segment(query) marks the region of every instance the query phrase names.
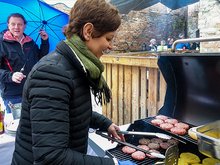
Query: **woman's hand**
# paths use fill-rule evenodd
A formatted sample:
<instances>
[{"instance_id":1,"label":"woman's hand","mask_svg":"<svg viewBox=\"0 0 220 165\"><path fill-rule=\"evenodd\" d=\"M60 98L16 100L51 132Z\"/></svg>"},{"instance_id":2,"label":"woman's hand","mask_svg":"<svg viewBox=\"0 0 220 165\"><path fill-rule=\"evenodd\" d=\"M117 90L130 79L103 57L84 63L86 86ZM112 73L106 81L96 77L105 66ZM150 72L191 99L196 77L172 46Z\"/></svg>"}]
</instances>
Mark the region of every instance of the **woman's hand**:
<instances>
[{"instance_id":1,"label":"woman's hand","mask_svg":"<svg viewBox=\"0 0 220 165\"><path fill-rule=\"evenodd\" d=\"M108 135L116 139L118 139L122 141L125 141L124 136L122 134L118 134L117 131L121 130L120 129L116 124L112 123L108 128Z\"/></svg>"}]
</instances>

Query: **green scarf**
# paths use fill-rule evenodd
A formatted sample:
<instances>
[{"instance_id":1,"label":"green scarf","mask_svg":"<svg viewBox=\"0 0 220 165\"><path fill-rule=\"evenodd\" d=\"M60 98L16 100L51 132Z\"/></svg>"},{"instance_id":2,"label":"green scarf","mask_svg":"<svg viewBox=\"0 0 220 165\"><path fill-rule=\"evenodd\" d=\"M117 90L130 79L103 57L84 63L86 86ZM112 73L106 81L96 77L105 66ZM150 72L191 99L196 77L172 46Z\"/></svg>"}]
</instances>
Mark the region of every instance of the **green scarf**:
<instances>
[{"instance_id":1,"label":"green scarf","mask_svg":"<svg viewBox=\"0 0 220 165\"><path fill-rule=\"evenodd\" d=\"M111 96L111 92L103 76L102 77L102 73L104 70L104 66L98 58L90 51L82 40L77 35L73 35L69 40L65 40L65 42L74 52L74 53L78 58L83 67L86 74L86 76L88 79L94 95L98 100L98 102L96 99L96 103L101 103L102 105L102 94L105 102L103 103L110 102Z\"/></svg>"}]
</instances>

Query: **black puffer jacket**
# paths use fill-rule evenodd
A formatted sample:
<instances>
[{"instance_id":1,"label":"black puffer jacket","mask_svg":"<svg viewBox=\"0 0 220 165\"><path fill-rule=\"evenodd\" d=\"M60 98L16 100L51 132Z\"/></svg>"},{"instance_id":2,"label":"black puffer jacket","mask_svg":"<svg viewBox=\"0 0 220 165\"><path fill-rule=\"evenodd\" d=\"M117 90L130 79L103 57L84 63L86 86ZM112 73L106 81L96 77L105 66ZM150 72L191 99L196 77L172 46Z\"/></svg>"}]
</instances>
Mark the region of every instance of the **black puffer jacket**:
<instances>
[{"instance_id":1,"label":"black puffer jacket","mask_svg":"<svg viewBox=\"0 0 220 165\"><path fill-rule=\"evenodd\" d=\"M90 88L87 81L78 63L73 62L76 60L73 54L68 54L68 58L63 56L64 52L57 50L42 58L38 64L31 71L24 87L21 118L16 137L15 151L13 156L12 165L31 165L29 164L41 165L114 165L113 160L109 158L104 158L86 155L87 149L88 133L89 127L94 128L101 128L101 130L106 130L112 122L104 116L92 111Z\"/></svg>"},{"instance_id":2,"label":"black puffer jacket","mask_svg":"<svg viewBox=\"0 0 220 165\"><path fill-rule=\"evenodd\" d=\"M0 33L0 81L2 93L2 97L6 99L11 98L15 96L21 96L22 94L23 86L26 79L23 79L21 83L16 83L12 81L12 74L15 72L19 72L24 65L24 69L23 74L28 75L33 66L38 62L40 58L49 53L49 41L47 40L41 40L41 43L40 50L37 45L30 37L25 35L24 41L23 45L22 45L8 34L11 34L7 31Z\"/></svg>"}]
</instances>

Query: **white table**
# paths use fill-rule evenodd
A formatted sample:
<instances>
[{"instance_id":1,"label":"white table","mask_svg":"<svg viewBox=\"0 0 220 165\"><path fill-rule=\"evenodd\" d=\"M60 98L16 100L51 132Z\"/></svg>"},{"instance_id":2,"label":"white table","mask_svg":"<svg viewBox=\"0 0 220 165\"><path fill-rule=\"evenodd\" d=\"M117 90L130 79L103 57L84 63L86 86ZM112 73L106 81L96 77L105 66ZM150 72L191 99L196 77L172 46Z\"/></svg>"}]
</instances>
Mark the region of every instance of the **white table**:
<instances>
[{"instance_id":1,"label":"white table","mask_svg":"<svg viewBox=\"0 0 220 165\"><path fill-rule=\"evenodd\" d=\"M13 156L14 147L15 137L5 134L1 134L3 135L0 135L0 165L9 165L11 164L12 154Z\"/></svg>"}]
</instances>

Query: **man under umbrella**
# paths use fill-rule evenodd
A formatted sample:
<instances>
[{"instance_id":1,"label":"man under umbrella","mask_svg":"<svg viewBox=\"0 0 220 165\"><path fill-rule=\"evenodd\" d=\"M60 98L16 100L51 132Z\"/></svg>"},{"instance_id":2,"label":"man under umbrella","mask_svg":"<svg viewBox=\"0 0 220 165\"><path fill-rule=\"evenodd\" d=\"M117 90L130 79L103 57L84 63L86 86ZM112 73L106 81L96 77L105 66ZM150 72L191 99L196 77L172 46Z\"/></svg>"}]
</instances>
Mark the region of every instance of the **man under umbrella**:
<instances>
[{"instance_id":1,"label":"man under umbrella","mask_svg":"<svg viewBox=\"0 0 220 165\"><path fill-rule=\"evenodd\" d=\"M45 55L49 52L49 48L48 35L45 31L41 30L39 34L41 38L41 42L40 49L33 39L26 35L24 32L27 22L23 15L18 13L14 13L9 15L7 21L8 29L0 33L0 78L1 92L2 98L6 107L6 113L11 113L11 107L16 104L21 104L23 86L25 81L26 76L27 76L32 68L38 61L41 57Z\"/></svg>"}]
</instances>

